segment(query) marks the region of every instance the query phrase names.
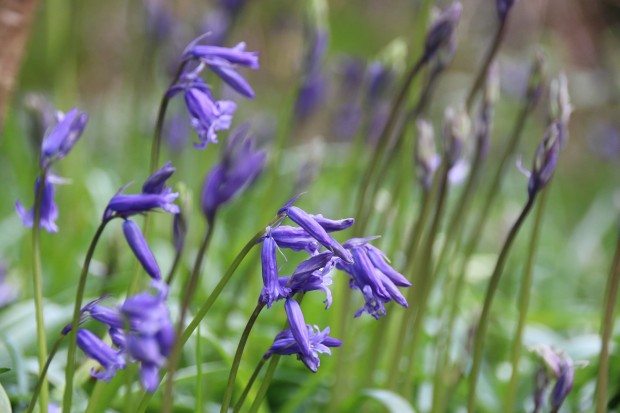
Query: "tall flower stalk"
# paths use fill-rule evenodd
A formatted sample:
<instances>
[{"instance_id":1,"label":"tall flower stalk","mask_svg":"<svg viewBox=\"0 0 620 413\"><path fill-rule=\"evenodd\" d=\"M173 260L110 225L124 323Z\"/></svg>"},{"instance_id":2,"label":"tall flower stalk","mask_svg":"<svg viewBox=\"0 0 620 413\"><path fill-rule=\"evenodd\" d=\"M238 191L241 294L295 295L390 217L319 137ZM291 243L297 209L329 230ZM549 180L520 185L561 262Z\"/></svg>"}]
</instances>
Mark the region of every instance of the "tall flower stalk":
<instances>
[{"instance_id":1,"label":"tall flower stalk","mask_svg":"<svg viewBox=\"0 0 620 413\"><path fill-rule=\"evenodd\" d=\"M473 343L472 367L469 376L469 384L467 402L468 412L474 412L476 408L476 392L478 377L480 373L484 344L491 308L510 249L521 227L532 208L537 195L550 180L556 167L561 144L560 125L554 122L549 127L542 142L537 149L534 159L533 168L528 181L528 196L527 201L519 216L511 228L500 252L488 285L485 296L482 310L477 323Z\"/></svg>"},{"instance_id":2,"label":"tall flower stalk","mask_svg":"<svg viewBox=\"0 0 620 413\"><path fill-rule=\"evenodd\" d=\"M608 401L608 387L610 367L609 358L610 341L613 333L614 321L615 316L614 312L617 302L617 297L620 284L620 231L616 245L616 249L612 264L606 285L605 296L601 325L601 351L600 349L596 392L596 413L602 413L607 411Z\"/></svg>"}]
</instances>

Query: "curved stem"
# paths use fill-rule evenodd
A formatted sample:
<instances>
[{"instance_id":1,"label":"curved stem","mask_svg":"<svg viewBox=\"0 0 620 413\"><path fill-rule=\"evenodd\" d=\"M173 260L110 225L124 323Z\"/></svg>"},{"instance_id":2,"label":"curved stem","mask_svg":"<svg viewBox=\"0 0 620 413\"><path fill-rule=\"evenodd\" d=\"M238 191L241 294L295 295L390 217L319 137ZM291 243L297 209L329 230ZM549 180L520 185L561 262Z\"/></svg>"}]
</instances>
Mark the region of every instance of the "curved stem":
<instances>
[{"instance_id":1,"label":"curved stem","mask_svg":"<svg viewBox=\"0 0 620 413\"><path fill-rule=\"evenodd\" d=\"M65 336L66 335L61 335L55 342L50 350L48 355L47 360L40 373L38 378L37 383L34 389L28 406L25 413L31 413L34 409L37 399L41 391L47 372L52 361L59 347Z\"/></svg>"},{"instance_id":2,"label":"curved stem","mask_svg":"<svg viewBox=\"0 0 620 413\"><path fill-rule=\"evenodd\" d=\"M602 413L607 411L607 389L609 377L609 343L612 336L614 324L614 314L620 281L620 233L619 231L615 254L609 276L607 281L601 330L601 341L602 345L599 357L596 396L596 413Z\"/></svg>"},{"instance_id":3,"label":"curved stem","mask_svg":"<svg viewBox=\"0 0 620 413\"><path fill-rule=\"evenodd\" d=\"M166 278L166 284L171 285L171 284L175 277L177 271L180 264L183 253L183 249L179 249L178 251L175 251L175 256L173 262Z\"/></svg>"},{"instance_id":4,"label":"curved stem","mask_svg":"<svg viewBox=\"0 0 620 413\"><path fill-rule=\"evenodd\" d=\"M222 403L220 412L224 413L228 412L232 397L232 395L235 385L235 380L243 352L251 331L260 313L266 304L260 301L259 300L244 329L238 345L235 354L229 375L226 389L224 394L224 398Z\"/></svg>"},{"instance_id":5,"label":"curved stem","mask_svg":"<svg viewBox=\"0 0 620 413\"><path fill-rule=\"evenodd\" d=\"M467 402L468 413L471 413L475 411L476 392L477 380L480 370L485 338L491 306L500 281L504 266L509 252L519 230L534 204L535 198L535 194L527 198L527 202L518 218L510 230L498 258L487 288L482 311L478 321L473 343L473 358L471 371L469 377L469 388Z\"/></svg>"},{"instance_id":6,"label":"curved stem","mask_svg":"<svg viewBox=\"0 0 620 413\"><path fill-rule=\"evenodd\" d=\"M505 19L500 22L492 43L487 53L483 64L468 94L466 102L466 111L469 113L473 105L476 95L483 85L490 66L494 58L498 51L506 31L506 25L507 19Z\"/></svg>"},{"instance_id":7,"label":"curved stem","mask_svg":"<svg viewBox=\"0 0 620 413\"><path fill-rule=\"evenodd\" d=\"M36 329L39 370L39 374L42 375L47 356L47 348L43 310L43 293L42 270L40 244L40 229L41 205L46 177L46 170L43 170L39 177L39 184L35 193L32 230L33 275L33 291L35 306ZM48 404L49 392L47 384L47 380L43 377L40 393L40 409L41 413L46 413Z\"/></svg>"},{"instance_id":8,"label":"curved stem","mask_svg":"<svg viewBox=\"0 0 620 413\"><path fill-rule=\"evenodd\" d=\"M373 153L370 164L366 169L360 182L355 217L364 216L363 211L368 202L372 203L372 200L368 201L367 199L368 184L373 173L377 167L387 147L390 146L390 139L397 122L398 117L405 102L414 79L428 59L423 54L410 69L406 76L399 93L393 103L388 118L381 134L377 142L377 146ZM365 229L367 222L362 221L357 223L358 233L362 233Z\"/></svg>"},{"instance_id":9,"label":"curved stem","mask_svg":"<svg viewBox=\"0 0 620 413\"><path fill-rule=\"evenodd\" d=\"M197 287L204 259L214 232L215 222L211 221L208 225L205 235L198 251L192 272L183 289L183 297L180 305L179 316L179 320L176 327L176 332L175 336L179 337L184 328L186 313ZM171 411L172 407L173 395L172 396L174 375L177 366L180 360L181 345L178 339L174 345L169 359L168 368L168 375L164 395L164 401L162 411L166 412Z\"/></svg>"},{"instance_id":10,"label":"curved stem","mask_svg":"<svg viewBox=\"0 0 620 413\"><path fill-rule=\"evenodd\" d=\"M249 413L256 413L260 407L270 385L281 356L277 355L272 355L271 359L264 377L255 399L250 408Z\"/></svg>"},{"instance_id":11,"label":"curved stem","mask_svg":"<svg viewBox=\"0 0 620 413\"><path fill-rule=\"evenodd\" d=\"M407 321L403 326L403 330L408 331L411 325L412 340L410 344L408 353L409 367L406 371L408 372L402 387L407 388L411 387L416 352L422 330L422 321L425 314L427 302L433 285L432 272L428 270L433 267L432 253L436 237L440 230L449 189L448 181L449 167L443 166L441 173L436 211L428 234L428 238L425 242L422 252L419 269L418 300L415 304L416 308L408 312ZM396 349L392 365L389 384L390 388L394 388L399 375L399 365L402 358L403 348L405 340L404 336L402 341L396 343Z\"/></svg>"},{"instance_id":12,"label":"curved stem","mask_svg":"<svg viewBox=\"0 0 620 413\"><path fill-rule=\"evenodd\" d=\"M519 316L513 339L511 357L511 375L506 395L504 407L505 411L513 411L513 407L515 403L518 380L518 374L523 335L530 299L530 294L533 278L533 268L540 235L545 207L548 196L549 188L543 191L537 207L531 235L529 245L528 253L523 271L518 301L519 309Z\"/></svg>"},{"instance_id":13,"label":"curved stem","mask_svg":"<svg viewBox=\"0 0 620 413\"><path fill-rule=\"evenodd\" d=\"M255 381L263 367L267 359L261 358L254 370L239 399L235 404L233 408L233 413L239 412L245 401Z\"/></svg>"},{"instance_id":14,"label":"curved stem","mask_svg":"<svg viewBox=\"0 0 620 413\"><path fill-rule=\"evenodd\" d=\"M170 100L170 98L167 93L169 88L175 85L183 73L190 60L183 60L180 64L174 77L169 87L163 95L160 104L153 138L151 148L151 155L149 168L149 172L152 173L156 170L159 163L159 159L161 144L163 128L168 105Z\"/></svg>"},{"instance_id":15,"label":"curved stem","mask_svg":"<svg viewBox=\"0 0 620 413\"><path fill-rule=\"evenodd\" d=\"M69 344L65 374L65 389L63 399L63 413L70 413L72 404L73 380L75 369L76 337L77 326L79 321L88 271L95 250L99 240L107 224L112 218L102 220L92 239L86 254L79 279L71 325L75 328L72 328L68 335L69 339Z\"/></svg>"}]
</instances>

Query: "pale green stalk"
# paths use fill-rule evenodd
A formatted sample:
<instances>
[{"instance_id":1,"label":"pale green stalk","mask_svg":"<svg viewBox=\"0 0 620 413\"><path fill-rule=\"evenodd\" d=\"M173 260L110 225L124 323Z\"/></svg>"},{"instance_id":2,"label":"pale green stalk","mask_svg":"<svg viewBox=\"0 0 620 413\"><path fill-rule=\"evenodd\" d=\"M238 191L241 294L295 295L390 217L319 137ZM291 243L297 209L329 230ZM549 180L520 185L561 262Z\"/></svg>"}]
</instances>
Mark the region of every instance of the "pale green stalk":
<instances>
[{"instance_id":1,"label":"pale green stalk","mask_svg":"<svg viewBox=\"0 0 620 413\"><path fill-rule=\"evenodd\" d=\"M518 218L510 230L505 242L499 255L488 285L484 300L483 308L478 321L473 342L473 346L472 367L469 376L469 385L467 401L467 409L469 413L473 413L475 409L477 381L480 373L485 338L490 312L494 297L497 291L501 277L509 251L522 225L534 204L535 194L528 197L527 202Z\"/></svg>"},{"instance_id":2,"label":"pale green stalk","mask_svg":"<svg viewBox=\"0 0 620 413\"><path fill-rule=\"evenodd\" d=\"M620 234L619 232L617 241L615 254L606 286L604 306L601 329L601 349L599 357L599 362L597 379L596 400L596 413L602 413L607 411L608 400L608 385L610 369L609 358L609 344L612 337L615 316L614 312L616 307L618 291L620 282Z\"/></svg>"},{"instance_id":3,"label":"pale green stalk","mask_svg":"<svg viewBox=\"0 0 620 413\"><path fill-rule=\"evenodd\" d=\"M235 404L233 408L233 412L235 413L239 412L245 401L255 381L267 360L268 359L262 358L259 361L252 374L241 395L238 400Z\"/></svg>"},{"instance_id":4,"label":"pale green stalk","mask_svg":"<svg viewBox=\"0 0 620 413\"><path fill-rule=\"evenodd\" d=\"M513 411L516 399L517 386L519 377L518 373L522 346L522 341L530 300L530 295L533 279L533 269L542 226L542 221L550 187L543 191L537 207L529 243L528 253L523 270L518 301L519 315L518 320L513 339L511 357L511 376L506 393L504 407L506 411Z\"/></svg>"}]
</instances>

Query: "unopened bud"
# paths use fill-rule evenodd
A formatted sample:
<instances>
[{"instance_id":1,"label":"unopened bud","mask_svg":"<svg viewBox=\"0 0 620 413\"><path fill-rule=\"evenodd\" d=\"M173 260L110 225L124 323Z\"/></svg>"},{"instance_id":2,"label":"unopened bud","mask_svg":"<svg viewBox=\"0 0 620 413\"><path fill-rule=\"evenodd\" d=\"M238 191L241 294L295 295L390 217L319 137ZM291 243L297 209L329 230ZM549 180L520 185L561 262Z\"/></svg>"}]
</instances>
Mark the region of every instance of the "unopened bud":
<instances>
[{"instance_id":1,"label":"unopened bud","mask_svg":"<svg viewBox=\"0 0 620 413\"><path fill-rule=\"evenodd\" d=\"M461 16L462 10L461 2L455 1L452 5L445 9L434 21L428 31L425 44L424 57L426 59L430 59L441 49L453 42L452 38Z\"/></svg>"},{"instance_id":2,"label":"unopened bud","mask_svg":"<svg viewBox=\"0 0 620 413\"><path fill-rule=\"evenodd\" d=\"M560 128L558 123L555 122L550 125L536 151L532 169L528 185L528 192L531 198L548 183L553 175L558 161L560 149Z\"/></svg>"},{"instance_id":3,"label":"unopened bud","mask_svg":"<svg viewBox=\"0 0 620 413\"><path fill-rule=\"evenodd\" d=\"M418 119L416 123L418 136L416 141L415 156L415 163L416 165L418 178L422 186L425 190L429 190L432 185L433 176L440 162L436 149L434 137L434 131L431 123L423 119Z\"/></svg>"},{"instance_id":4,"label":"unopened bud","mask_svg":"<svg viewBox=\"0 0 620 413\"><path fill-rule=\"evenodd\" d=\"M551 82L550 93L550 112L552 120L559 123L560 131L560 143L562 148L564 146L568 138L568 126L573 107L570 102L570 96L568 90L568 82L565 74L561 73Z\"/></svg>"},{"instance_id":5,"label":"unopened bud","mask_svg":"<svg viewBox=\"0 0 620 413\"><path fill-rule=\"evenodd\" d=\"M470 132L470 120L465 110L456 111L450 107L446 109L444 120L444 140L446 159L447 165L449 169L453 167L462 155L465 142Z\"/></svg>"}]
</instances>

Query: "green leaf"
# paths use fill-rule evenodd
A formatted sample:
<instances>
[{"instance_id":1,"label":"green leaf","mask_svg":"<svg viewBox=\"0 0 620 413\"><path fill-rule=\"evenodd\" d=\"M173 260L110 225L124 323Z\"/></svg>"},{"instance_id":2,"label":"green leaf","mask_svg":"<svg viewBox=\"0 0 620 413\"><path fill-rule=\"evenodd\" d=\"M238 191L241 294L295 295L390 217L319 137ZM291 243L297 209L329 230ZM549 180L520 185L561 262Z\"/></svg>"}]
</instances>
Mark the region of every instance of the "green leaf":
<instances>
[{"instance_id":1,"label":"green leaf","mask_svg":"<svg viewBox=\"0 0 620 413\"><path fill-rule=\"evenodd\" d=\"M11 413L12 411L11 405L7 394L2 385L1 383L0 386L0 412L2 412Z\"/></svg>"},{"instance_id":2,"label":"green leaf","mask_svg":"<svg viewBox=\"0 0 620 413\"><path fill-rule=\"evenodd\" d=\"M367 396L374 399L382 404L387 408L389 412L394 413L414 413L414 409L408 401L399 395L393 392L388 390L378 389L368 389L363 392L363 396Z\"/></svg>"},{"instance_id":3,"label":"green leaf","mask_svg":"<svg viewBox=\"0 0 620 413\"><path fill-rule=\"evenodd\" d=\"M6 373L7 372L11 370L10 368L2 367L4 368L0 368L0 374Z\"/></svg>"}]
</instances>

